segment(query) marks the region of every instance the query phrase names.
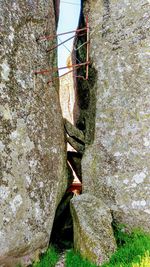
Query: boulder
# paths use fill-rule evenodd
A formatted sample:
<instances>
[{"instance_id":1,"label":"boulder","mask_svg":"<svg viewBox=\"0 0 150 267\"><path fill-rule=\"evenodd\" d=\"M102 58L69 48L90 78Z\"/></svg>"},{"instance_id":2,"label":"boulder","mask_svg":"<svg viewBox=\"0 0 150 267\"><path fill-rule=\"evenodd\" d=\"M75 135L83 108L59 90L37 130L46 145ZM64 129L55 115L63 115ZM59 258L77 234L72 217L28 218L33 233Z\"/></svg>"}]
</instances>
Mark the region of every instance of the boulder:
<instances>
[{"instance_id":1,"label":"boulder","mask_svg":"<svg viewBox=\"0 0 150 267\"><path fill-rule=\"evenodd\" d=\"M84 144L85 146L84 139L84 133L75 126L68 121L69 120L64 119L64 126L66 134L66 139L68 143L72 146L72 148L81 154L84 152Z\"/></svg>"},{"instance_id":2,"label":"boulder","mask_svg":"<svg viewBox=\"0 0 150 267\"><path fill-rule=\"evenodd\" d=\"M75 85L73 79L73 72L71 72L61 77L60 78L60 84L59 93L60 101L63 117L69 121L70 123L75 124L77 114L78 114L76 99L76 92ZM72 70L68 67L68 69L66 69L66 73ZM58 54L58 56L62 56L61 54ZM71 61L69 64L72 65ZM70 56L69 59L70 61ZM67 62L66 63L68 66ZM59 51L57 52L59 53Z\"/></svg>"},{"instance_id":3,"label":"boulder","mask_svg":"<svg viewBox=\"0 0 150 267\"><path fill-rule=\"evenodd\" d=\"M80 252L83 257L95 263L100 265L104 262L108 260L113 252L115 251L116 247L116 243L114 238L113 231L111 225L112 219L110 211L108 207L99 199L89 194L82 194L82 195L75 197L71 201L71 212L73 220L74 242L74 246L75 250Z\"/></svg>"},{"instance_id":4,"label":"boulder","mask_svg":"<svg viewBox=\"0 0 150 267\"><path fill-rule=\"evenodd\" d=\"M52 72L49 75L41 74L34 75L34 71L48 69L55 64L56 56L56 52L46 53L46 50L52 46L52 42L47 40L40 40L41 37L55 33L55 20L53 2L52 0L44 1L17 1L1 0L0 5L1 29L1 62L0 66L1 76L1 126L2 132L0 144L0 149L2 158L1 165L2 176L0 182L0 266L12 267L21 262L24 266L29 263L35 258L37 254L46 249L48 245L56 208L67 187L66 156L66 148L64 138L64 126L59 101L58 90L57 83L47 83L52 77Z\"/></svg>"},{"instance_id":5,"label":"boulder","mask_svg":"<svg viewBox=\"0 0 150 267\"><path fill-rule=\"evenodd\" d=\"M86 0L84 7L84 16L88 15L90 28L90 54L92 65L95 69L97 73L97 78L92 88L95 88L96 102L94 139L90 146L86 145L85 152L82 162L83 193L91 193L106 202L113 212L113 216L116 222L124 224L131 230L138 227L150 231L150 195L149 188L150 166L150 134L149 130L150 122L149 60L149 31L150 27L148 10L150 9L150 4L148 0L119 1L115 0L110 1L92 0Z\"/></svg>"},{"instance_id":6,"label":"boulder","mask_svg":"<svg viewBox=\"0 0 150 267\"><path fill-rule=\"evenodd\" d=\"M79 141L80 143L84 144L85 142L84 134L83 131L82 131L77 128L66 119L64 119L64 123L65 129L68 135L72 138Z\"/></svg>"}]
</instances>

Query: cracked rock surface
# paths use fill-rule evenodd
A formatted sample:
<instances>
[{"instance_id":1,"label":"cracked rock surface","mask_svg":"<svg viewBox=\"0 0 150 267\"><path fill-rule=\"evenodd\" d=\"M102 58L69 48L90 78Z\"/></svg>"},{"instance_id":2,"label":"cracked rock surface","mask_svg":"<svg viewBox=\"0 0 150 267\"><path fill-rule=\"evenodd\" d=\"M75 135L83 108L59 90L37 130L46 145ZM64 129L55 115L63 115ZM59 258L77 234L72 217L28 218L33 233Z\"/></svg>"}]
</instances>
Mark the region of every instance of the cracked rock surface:
<instances>
[{"instance_id":1,"label":"cracked rock surface","mask_svg":"<svg viewBox=\"0 0 150 267\"><path fill-rule=\"evenodd\" d=\"M150 192L149 188L150 170L150 112L149 69L150 58L149 57L149 45L150 15L149 17L150 4L148 0L119 1L115 0L109 1L93 0L86 0L84 7L84 15L88 14L90 27L90 55L93 65L97 72L97 79L94 86L97 86L96 95L96 104L95 131L94 142L90 146L86 146L82 162L83 193L91 193L97 197L102 199L113 211L114 219L119 223L124 223L129 229L140 227L149 231L150 227Z\"/></svg>"},{"instance_id":2,"label":"cracked rock surface","mask_svg":"<svg viewBox=\"0 0 150 267\"><path fill-rule=\"evenodd\" d=\"M116 244L111 225L112 219L110 211L108 207L99 199L89 194L82 194L82 195L75 197L71 200L71 212L73 219L74 243L74 247L76 251L80 251L81 255L85 258L99 265L106 261L108 261L110 256L114 252L116 248Z\"/></svg>"},{"instance_id":3,"label":"cracked rock surface","mask_svg":"<svg viewBox=\"0 0 150 267\"><path fill-rule=\"evenodd\" d=\"M15 266L19 262L25 264L29 264L31 260L35 258L37 254L46 249L48 245L56 207L65 191L67 185L66 172L66 151L64 139L64 129L59 102L57 85L53 84L46 85L51 75L48 76L32 74L34 70L47 69L54 65L56 57L54 53L49 54L45 52L52 44L48 41L38 41L40 36L55 34L55 20L53 2L52 0L29 1L19 0L14 1L4 0L0 0L1 30L1 59L0 63L1 85L1 101L0 105L2 130L0 145L0 149L2 157L1 166L0 195L0 266Z\"/></svg>"}]
</instances>

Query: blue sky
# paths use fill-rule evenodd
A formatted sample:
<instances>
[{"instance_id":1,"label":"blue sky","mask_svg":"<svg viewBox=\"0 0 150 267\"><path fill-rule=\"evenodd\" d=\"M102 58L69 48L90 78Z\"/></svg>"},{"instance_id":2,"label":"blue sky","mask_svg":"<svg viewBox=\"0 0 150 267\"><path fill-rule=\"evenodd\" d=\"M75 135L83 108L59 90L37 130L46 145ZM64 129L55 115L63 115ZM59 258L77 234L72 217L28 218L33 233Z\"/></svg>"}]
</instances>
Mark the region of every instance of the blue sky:
<instances>
[{"instance_id":1,"label":"blue sky","mask_svg":"<svg viewBox=\"0 0 150 267\"><path fill-rule=\"evenodd\" d=\"M79 16L80 12L80 4L81 0L60 0L60 15L59 20L57 33L67 32L76 29L78 25ZM72 50L73 39L58 47L58 66L61 67L66 65L66 61L70 53L68 50ZM59 43L69 38L75 34L68 34L59 37L58 42ZM64 70L58 73L62 74L65 72L67 72L67 70Z\"/></svg>"}]
</instances>

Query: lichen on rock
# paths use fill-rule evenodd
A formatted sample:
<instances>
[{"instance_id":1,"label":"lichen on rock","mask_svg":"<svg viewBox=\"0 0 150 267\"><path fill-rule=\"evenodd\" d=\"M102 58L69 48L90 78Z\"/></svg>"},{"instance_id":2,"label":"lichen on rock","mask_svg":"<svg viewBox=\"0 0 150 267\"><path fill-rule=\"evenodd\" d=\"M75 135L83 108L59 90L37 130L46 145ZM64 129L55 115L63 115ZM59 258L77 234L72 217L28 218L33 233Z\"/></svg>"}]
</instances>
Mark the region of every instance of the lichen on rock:
<instances>
[{"instance_id":1,"label":"lichen on rock","mask_svg":"<svg viewBox=\"0 0 150 267\"><path fill-rule=\"evenodd\" d=\"M0 182L0 265L7 266L16 266L17 262L22 262L26 265L34 258L36 250L40 252L46 249L48 245L56 208L67 186L66 159L66 150L64 138L64 129L59 100L57 84L53 83L46 85L51 76L41 75L34 75L34 71L42 69L47 69L56 64L56 52L49 54L45 51L53 44L49 41L39 41L40 37L50 34L54 34L56 30L55 23L54 9L52 0L42 1L1 1L0 3L0 10L2 27L1 38L1 62L0 66L1 80L1 103L0 103L2 136L0 147L2 158L1 170L2 174Z\"/></svg>"},{"instance_id":2,"label":"lichen on rock","mask_svg":"<svg viewBox=\"0 0 150 267\"><path fill-rule=\"evenodd\" d=\"M73 218L74 238L74 246L75 250L80 252L83 257L99 265L106 261L108 261L111 255L116 249L116 244L111 225L112 219L110 211L108 207L99 199L89 194L82 194L82 195L75 197L71 200L71 213Z\"/></svg>"},{"instance_id":3,"label":"lichen on rock","mask_svg":"<svg viewBox=\"0 0 150 267\"><path fill-rule=\"evenodd\" d=\"M150 200L149 187L150 165L150 144L149 139L150 135L149 131L150 119L149 113L150 105L149 82L149 31L150 27L148 10L150 9L150 4L148 0L120 1L94 1L88 0L84 2L84 16L88 15L90 28L90 56L92 64L97 72L97 79L94 86L97 86L96 96L95 134L93 144L86 147L84 156L82 161L83 193L91 193L102 200L112 209L114 219L118 223L126 224L129 229L139 227L149 231L150 227Z\"/></svg>"}]
</instances>

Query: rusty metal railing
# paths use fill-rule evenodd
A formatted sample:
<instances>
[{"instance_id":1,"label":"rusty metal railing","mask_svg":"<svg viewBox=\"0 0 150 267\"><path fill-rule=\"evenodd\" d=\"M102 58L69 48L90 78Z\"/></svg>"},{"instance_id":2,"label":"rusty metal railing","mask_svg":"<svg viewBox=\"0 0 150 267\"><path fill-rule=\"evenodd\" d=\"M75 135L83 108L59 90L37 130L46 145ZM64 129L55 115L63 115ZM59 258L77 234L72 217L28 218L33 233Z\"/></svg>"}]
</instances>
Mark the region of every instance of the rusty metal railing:
<instances>
[{"instance_id":1,"label":"rusty metal railing","mask_svg":"<svg viewBox=\"0 0 150 267\"><path fill-rule=\"evenodd\" d=\"M88 15L86 18L86 27L79 29L62 33L57 34L53 35L39 37L39 38L36 40L40 42L48 40L52 40L56 37L73 33L75 33L74 35L68 38L64 41L46 50L47 54L49 52L51 52L56 49L60 46L74 38L77 37L81 36L86 34L86 42L82 45L86 45L86 60L87 61L76 64L72 64L72 65L54 68L47 70L42 70L34 71L32 72L36 75L45 74L45 75L51 73L53 74L61 70L69 68L73 68L71 70L63 74L58 77L56 77L51 80L50 80L47 82L48 84L68 74L69 73L73 72L82 66L86 66L86 73L85 77L81 75L75 75L73 76L77 78L81 78L84 80L88 80L89 74L89 63L90 65L89 56L89 47L90 43L89 32L89 28Z\"/></svg>"}]
</instances>

